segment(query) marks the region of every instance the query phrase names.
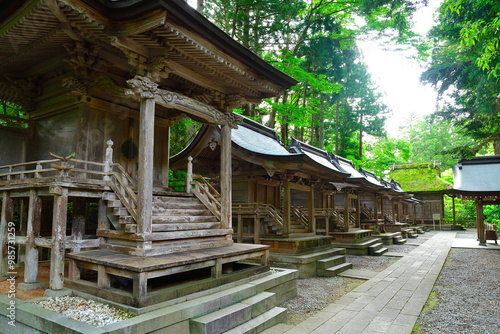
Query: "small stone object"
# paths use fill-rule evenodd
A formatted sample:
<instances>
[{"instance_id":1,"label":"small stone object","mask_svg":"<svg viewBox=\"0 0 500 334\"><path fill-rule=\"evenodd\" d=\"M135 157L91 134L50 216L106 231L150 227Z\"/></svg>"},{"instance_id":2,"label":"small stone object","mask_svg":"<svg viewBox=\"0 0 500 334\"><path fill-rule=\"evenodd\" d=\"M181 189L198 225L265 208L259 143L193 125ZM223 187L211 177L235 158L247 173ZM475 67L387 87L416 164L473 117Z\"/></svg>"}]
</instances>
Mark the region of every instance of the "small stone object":
<instances>
[{"instance_id":1,"label":"small stone object","mask_svg":"<svg viewBox=\"0 0 500 334\"><path fill-rule=\"evenodd\" d=\"M96 301L75 296L65 296L63 297L49 298L34 302L33 304L44 308L67 316L82 322L90 324L96 327L100 327L133 317L133 315L114 307Z\"/></svg>"}]
</instances>

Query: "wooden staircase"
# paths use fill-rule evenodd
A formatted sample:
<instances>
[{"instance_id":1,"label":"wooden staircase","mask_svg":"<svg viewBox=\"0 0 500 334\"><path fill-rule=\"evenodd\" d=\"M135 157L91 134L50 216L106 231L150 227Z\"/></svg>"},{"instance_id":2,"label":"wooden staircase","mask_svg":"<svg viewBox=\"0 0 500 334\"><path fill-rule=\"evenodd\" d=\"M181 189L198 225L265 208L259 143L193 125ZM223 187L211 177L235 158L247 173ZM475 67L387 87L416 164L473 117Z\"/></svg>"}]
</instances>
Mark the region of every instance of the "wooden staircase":
<instances>
[{"instance_id":1,"label":"wooden staircase","mask_svg":"<svg viewBox=\"0 0 500 334\"><path fill-rule=\"evenodd\" d=\"M138 256L138 252L144 255L157 255L188 250L218 247L226 246L232 244L231 237L232 229L222 229L220 220L215 217L197 197L192 194L181 193L153 197L152 222L152 233L142 236L137 233L137 223L114 193L107 193L104 197L108 204L107 217L114 229L98 231L98 235L105 238L103 249L115 250ZM148 242L147 249L142 250L138 242Z\"/></svg>"}]
</instances>

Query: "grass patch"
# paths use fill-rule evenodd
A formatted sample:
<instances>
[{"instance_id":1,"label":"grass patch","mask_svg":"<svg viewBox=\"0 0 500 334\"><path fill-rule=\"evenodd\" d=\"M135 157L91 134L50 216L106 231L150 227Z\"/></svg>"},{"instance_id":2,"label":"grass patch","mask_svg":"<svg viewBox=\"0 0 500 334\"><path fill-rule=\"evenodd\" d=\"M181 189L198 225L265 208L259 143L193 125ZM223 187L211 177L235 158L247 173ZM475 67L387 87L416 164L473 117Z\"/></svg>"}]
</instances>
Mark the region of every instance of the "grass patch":
<instances>
[{"instance_id":1,"label":"grass patch","mask_svg":"<svg viewBox=\"0 0 500 334\"><path fill-rule=\"evenodd\" d=\"M435 290L440 288L436 286L435 286L433 290L430 294L425 304L421 313L427 312L438 306L439 300L438 294ZM419 323L419 319L417 319L417 321L414 326L411 333L414 334L425 334L425 332L421 327Z\"/></svg>"}]
</instances>

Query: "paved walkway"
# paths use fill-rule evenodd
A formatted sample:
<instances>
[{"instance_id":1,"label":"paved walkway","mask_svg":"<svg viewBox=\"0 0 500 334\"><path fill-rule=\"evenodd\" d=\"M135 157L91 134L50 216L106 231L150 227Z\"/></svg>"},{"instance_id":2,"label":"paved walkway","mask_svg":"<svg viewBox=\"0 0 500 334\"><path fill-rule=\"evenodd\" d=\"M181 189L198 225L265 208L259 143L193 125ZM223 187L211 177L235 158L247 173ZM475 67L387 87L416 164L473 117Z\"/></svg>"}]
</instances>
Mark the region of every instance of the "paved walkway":
<instances>
[{"instance_id":1,"label":"paved walkway","mask_svg":"<svg viewBox=\"0 0 500 334\"><path fill-rule=\"evenodd\" d=\"M311 317L296 326L280 324L265 331L264 334L276 334L280 333L293 334L329 334L336 333L355 334L388 333L401 334L410 333L432 289L455 239L456 232L439 232L392 265Z\"/></svg>"}]
</instances>

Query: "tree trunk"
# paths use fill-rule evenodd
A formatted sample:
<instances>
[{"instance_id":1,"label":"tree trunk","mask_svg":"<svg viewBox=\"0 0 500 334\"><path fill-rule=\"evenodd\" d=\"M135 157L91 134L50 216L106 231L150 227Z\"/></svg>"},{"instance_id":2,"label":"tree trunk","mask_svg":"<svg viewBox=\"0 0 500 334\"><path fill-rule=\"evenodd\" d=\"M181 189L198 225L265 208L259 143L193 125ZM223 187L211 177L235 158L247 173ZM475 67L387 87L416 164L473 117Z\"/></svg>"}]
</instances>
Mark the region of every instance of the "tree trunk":
<instances>
[{"instance_id":1,"label":"tree trunk","mask_svg":"<svg viewBox=\"0 0 500 334\"><path fill-rule=\"evenodd\" d=\"M363 154L363 117L364 115L362 111L361 113L360 118L360 122L359 139L359 159L362 160Z\"/></svg>"},{"instance_id":2,"label":"tree trunk","mask_svg":"<svg viewBox=\"0 0 500 334\"><path fill-rule=\"evenodd\" d=\"M495 141L493 144L494 151L494 155L500 155L500 141Z\"/></svg>"}]
</instances>

